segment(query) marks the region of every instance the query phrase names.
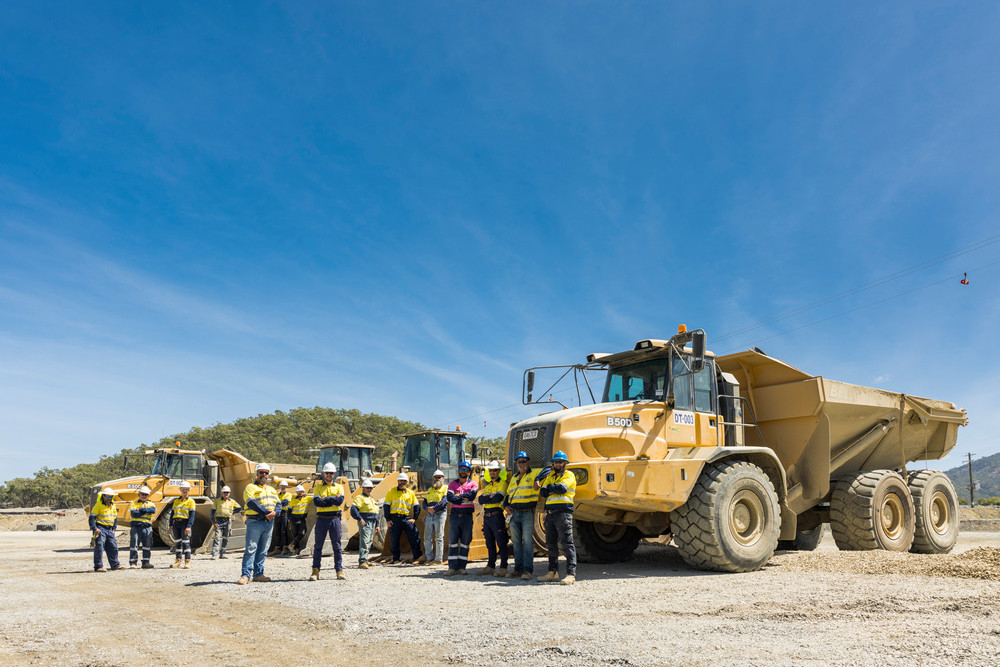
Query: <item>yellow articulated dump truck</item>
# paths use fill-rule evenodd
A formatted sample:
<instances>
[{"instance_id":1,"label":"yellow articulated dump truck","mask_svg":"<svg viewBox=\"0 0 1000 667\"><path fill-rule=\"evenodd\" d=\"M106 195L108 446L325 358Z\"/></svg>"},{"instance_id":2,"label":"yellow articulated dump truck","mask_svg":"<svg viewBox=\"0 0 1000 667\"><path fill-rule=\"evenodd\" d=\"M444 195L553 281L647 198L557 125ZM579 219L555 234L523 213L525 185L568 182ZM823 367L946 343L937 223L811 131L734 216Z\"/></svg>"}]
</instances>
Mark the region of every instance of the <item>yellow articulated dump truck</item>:
<instances>
[{"instance_id":1,"label":"yellow articulated dump truck","mask_svg":"<svg viewBox=\"0 0 1000 667\"><path fill-rule=\"evenodd\" d=\"M718 357L706 350L705 332L684 329L669 340L641 340L630 350L612 354L590 354L586 364L528 369L524 375L524 402L531 405L537 370L563 368L577 378L591 371L605 373L603 393L591 404L551 412L514 424L508 433L508 458L520 449L529 452L534 465L549 461L554 451L565 451L577 482L575 501L575 539L582 556L600 562L627 561L641 539L669 535L685 561L698 569L738 572L760 569L779 548L815 549L824 524L828 523L841 550L881 549L945 554L953 548L958 536L957 495L946 475L911 463L943 458L955 445L958 427L967 424L966 412L954 404L840 382L809 374L755 350Z\"/></svg>"},{"instance_id":2,"label":"yellow articulated dump truck","mask_svg":"<svg viewBox=\"0 0 1000 667\"><path fill-rule=\"evenodd\" d=\"M114 489L119 528L129 526L131 518L128 508L130 502L137 499L139 487L146 486L152 491L148 499L157 507L153 516L154 540L159 545L172 546L174 542L169 529L169 507L180 494L179 487L184 480L191 484L190 496L196 503L196 517L192 528L191 545L192 551L201 553L210 548L214 527L210 519L210 511L223 486L230 486L232 497L242 506L245 487L255 480L254 462L231 450L223 449L207 454L203 451L181 449L178 442L178 447L145 451L144 456L154 458L150 474L115 479L94 486L91 490L91 507L95 502L101 489L108 487ZM297 483L305 483L311 490L313 465L271 463L271 483L275 485L284 478L294 488ZM244 545L245 529L242 513L233 517L229 550L241 549Z\"/></svg>"}]
</instances>

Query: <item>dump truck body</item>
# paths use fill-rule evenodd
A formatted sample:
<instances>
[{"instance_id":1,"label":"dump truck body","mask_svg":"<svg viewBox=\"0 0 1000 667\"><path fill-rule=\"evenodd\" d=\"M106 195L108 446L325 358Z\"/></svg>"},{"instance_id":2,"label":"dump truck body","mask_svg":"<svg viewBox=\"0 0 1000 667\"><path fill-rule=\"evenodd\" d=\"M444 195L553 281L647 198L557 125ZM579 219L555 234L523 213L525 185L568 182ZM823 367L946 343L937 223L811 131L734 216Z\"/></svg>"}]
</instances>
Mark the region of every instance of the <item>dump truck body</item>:
<instances>
[{"instance_id":1,"label":"dump truck body","mask_svg":"<svg viewBox=\"0 0 1000 667\"><path fill-rule=\"evenodd\" d=\"M868 471L904 471L909 462L941 458L955 446L958 426L966 423L965 412L950 404L816 377L754 350L717 358L708 351L691 349L692 335L684 332L671 340L640 340L633 350L609 355L592 354L580 369L608 371L601 403L544 414L515 424L508 434L508 458L520 449L528 452L533 462L548 461L555 450L565 451L577 480L575 518L579 525L582 551L598 553L597 559L626 559L641 538L672 534L676 543L692 530L691 499L718 491L706 477L729 475L753 489L732 500L737 538L769 555L775 547L760 547L759 541L793 540L799 532L829 519L834 482ZM754 569L767 560L758 556L734 568ZM534 378L526 373L527 401ZM905 516L902 527L892 524L889 531L906 532ZM898 502L901 509L912 499Z\"/></svg>"}]
</instances>

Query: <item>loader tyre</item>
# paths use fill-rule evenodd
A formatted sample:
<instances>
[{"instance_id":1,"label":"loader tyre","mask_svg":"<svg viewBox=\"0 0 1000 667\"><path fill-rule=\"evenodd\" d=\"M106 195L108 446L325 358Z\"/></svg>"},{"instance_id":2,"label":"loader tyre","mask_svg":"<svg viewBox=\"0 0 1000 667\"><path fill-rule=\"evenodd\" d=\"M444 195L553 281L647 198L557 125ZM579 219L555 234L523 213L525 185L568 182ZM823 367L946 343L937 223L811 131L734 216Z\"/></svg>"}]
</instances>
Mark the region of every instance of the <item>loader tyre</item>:
<instances>
[{"instance_id":1,"label":"loader tyre","mask_svg":"<svg viewBox=\"0 0 1000 667\"><path fill-rule=\"evenodd\" d=\"M155 521L156 527L156 534L160 539L165 547L173 547L175 543L171 532L169 518L170 511L165 509Z\"/></svg>"},{"instance_id":2,"label":"loader tyre","mask_svg":"<svg viewBox=\"0 0 1000 667\"><path fill-rule=\"evenodd\" d=\"M934 554L950 553L957 541L959 530L959 519L957 495L950 479L942 472L930 470L910 472L906 481L913 500L915 521L913 542L910 550L915 553Z\"/></svg>"},{"instance_id":3,"label":"loader tyre","mask_svg":"<svg viewBox=\"0 0 1000 667\"><path fill-rule=\"evenodd\" d=\"M382 552L388 529L388 523L385 518L384 513L380 511L378 515L378 522L379 530L373 534L372 544L370 550L370 554L373 556Z\"/></svg>"},{"instance_id":4,"label":"loader tyre","mask_svg":"<svg viewBox=\"0 0 1000 667\"><path fill-rule=\"evenodd\" d=\"M588 562L604 563L627 562L637 547L642 536L634 526L615 524L574 521L574 534L578 560Z\"/></svg>"},{"instance_id":5,"label":"loader tyre","mask_svg":"<svg viewBox=\"0 0 1000 667\"><path fill-rule=\"evenodd\" d=\"M913 500L906 484L898 473L890 470L875 470L842 477L834 483L830 504L831 528L838 549L855 551L881 549L900 552L908 551L913 543L915 521Z\"/></svg>"},{"instance_id":6,"label":"loader tyre","mask_svg":"<svg viewBox=\"0 0 1000 667\"><path fill-rule=\"evenodd\" d=\"M815 550L822 539L825 531L824 524L819 524L814 529L803 531L797 531L795 539L791 540L782 540L778 542L778 549L796 551L811 551Z\"/></svg>"},{"instance_id":7,"label":"loader tyre","mask_svg":"<svg viewBox=\"0 0 1000 667\"><path fill-rule=\"evenodd\" d=\"M772 556L777 545L780 525L778 498L772 482L758 466L742 461L721 461L706 465L687 502L671 514L671 528L673 540L685 562L695 568L728 572L746 572L760 569Z\"/></svg>"}]
</instances>

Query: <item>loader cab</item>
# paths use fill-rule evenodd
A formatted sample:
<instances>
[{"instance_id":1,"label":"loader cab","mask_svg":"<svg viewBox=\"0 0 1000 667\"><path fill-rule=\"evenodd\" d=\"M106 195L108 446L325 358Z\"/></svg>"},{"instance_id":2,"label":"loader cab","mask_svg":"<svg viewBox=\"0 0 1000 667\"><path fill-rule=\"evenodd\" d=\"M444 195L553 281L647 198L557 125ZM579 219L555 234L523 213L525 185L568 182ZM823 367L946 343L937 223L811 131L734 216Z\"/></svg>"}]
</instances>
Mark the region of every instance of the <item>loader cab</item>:
<instances>
[{"instance_id":1,"label":"loader cab","mask_svg":"<svg viewBox=\"0 0 1000 667\"><path fill-rule=\"evenodd\" d=\"M325 445L321 447L317 463L316 472L321 474L325 464L332 463L337 467L337 477L343 476L348 478L352 492L364 477L370 477L373 469L373 452L375 448L373 445L357 444L348 445Z\"/></svg>"},{"instance_id":2,"label":"loader cab","mask_svg":"<svg viewBox=\"0 0 1000 667\"><path fill-rule=\"evenodd\" d=\"M446 481L457 478L457 467L464 457L464 441L468 434L458 431L424 431L405 435L406 441L403 458L402 467L418 473L418 483L421 488L425 488L433 478L434 471L439 468L445 475Z\"/></svg>"}]
</instances>

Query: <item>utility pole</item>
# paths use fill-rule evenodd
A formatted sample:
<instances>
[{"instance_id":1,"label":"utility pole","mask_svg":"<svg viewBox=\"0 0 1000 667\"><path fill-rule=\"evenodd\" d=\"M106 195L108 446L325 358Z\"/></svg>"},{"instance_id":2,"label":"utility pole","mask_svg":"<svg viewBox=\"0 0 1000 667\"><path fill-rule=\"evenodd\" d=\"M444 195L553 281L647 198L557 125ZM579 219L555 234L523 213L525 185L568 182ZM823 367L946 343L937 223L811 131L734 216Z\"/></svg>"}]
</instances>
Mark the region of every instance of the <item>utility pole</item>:
<instances>
[{"instance_id":1,"label":"utility pole","mask_svg":"<svg viewBox=\"0 0 1000 667\"><path fill-rule=\"evenodd\" d=\"M974 494L975 484L973 480L972 465L972 456L971 451L968 455L969 484L970 500L970 507L974 506Z\"/></svg>"}]
</instances>

